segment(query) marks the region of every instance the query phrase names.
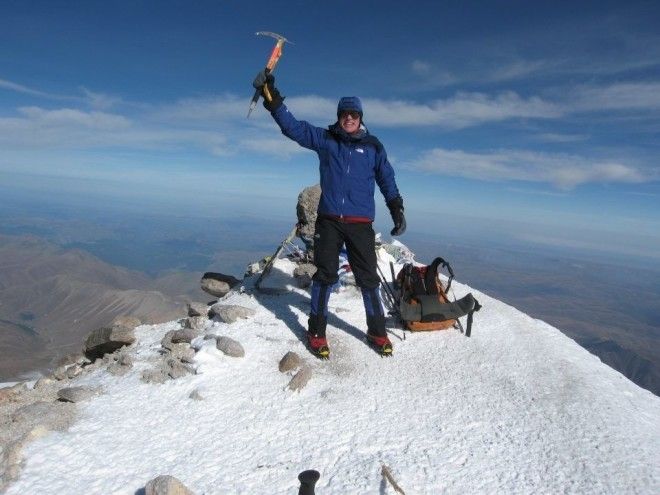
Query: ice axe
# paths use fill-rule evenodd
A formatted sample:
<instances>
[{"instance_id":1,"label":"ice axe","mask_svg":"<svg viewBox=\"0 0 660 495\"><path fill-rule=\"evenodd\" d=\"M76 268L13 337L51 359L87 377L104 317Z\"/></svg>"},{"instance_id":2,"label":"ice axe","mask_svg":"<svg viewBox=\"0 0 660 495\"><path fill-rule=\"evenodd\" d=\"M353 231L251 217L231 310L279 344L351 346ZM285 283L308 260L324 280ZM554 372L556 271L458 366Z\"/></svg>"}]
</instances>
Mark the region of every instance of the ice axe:
<instances>
[{"instance_id":1,"label":"ice axe","mask_svg":"<svg viewBox=\"0 0 660 495\"><path fill-rule=\"evenodd\" d=\"M282 54L282 48L285 42L292 43L284 37L276 33L263 31L261 32L257 32L256 35L270 36L276 39L277 41L271 53L265 69L267 73L272 72L274 69ZM262 91L263 90L265 98L270 102L272 98L266 84L264 87L256 89L251 101L247 117L249 117L254 108L255 108Z\"/></svg>"}]
</instances>

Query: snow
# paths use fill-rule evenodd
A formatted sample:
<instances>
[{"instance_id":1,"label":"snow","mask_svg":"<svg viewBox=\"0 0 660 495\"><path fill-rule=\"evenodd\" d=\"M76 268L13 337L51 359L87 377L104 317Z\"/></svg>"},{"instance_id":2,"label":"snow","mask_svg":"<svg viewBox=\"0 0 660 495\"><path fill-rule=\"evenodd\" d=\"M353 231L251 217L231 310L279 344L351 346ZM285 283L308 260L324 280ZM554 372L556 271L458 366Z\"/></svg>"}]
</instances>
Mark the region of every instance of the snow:
<instances>
[{"instance_id":1,"label":"snow","mask_svg":"<svg viewBox=\"0 0 660 495\"><path fill-rule=\"evenodd\" d=\"M317 494L395 494L381 477L381 464L386 464L407 494L497 493L660 493L660 399L626 379L551 326L454 280L455 297L472 292L484 307L476 316L471 339L455 330L410 334L403 341L401 329L391 331L395 357L382 359L364 343L364 311L358 289L345 287L331 297L328 334L332 359L320 362L308 354L303 343L309 304L309 293L290 282L291 264L282 259L274 266L275 275L291 289L283 295L231 292L222 302L255 308L256 316L231 324L215 323L207 330L239 340L246 350L246 358L229 358L216 349L212 341L195 340L197 374L159 385L141 383L140 375L158 355L161 337L179 323L137 327L134 370L120 379L102 370L85 375L75 385L101 386L105 393L80 405L79 419L68 432L50 434L26 447L26 463L19 479L9 487L7 494L61 494L65 493L134 494L160 473L174 475L197 494L297 494L297 474L309 468L321 471ZM292 349L306 359L315 375L301 392L286 389L292 374L280 374L277 362ZM198 390L205 400L190 400L191 391Z\"/></svg>"}]
</instances>

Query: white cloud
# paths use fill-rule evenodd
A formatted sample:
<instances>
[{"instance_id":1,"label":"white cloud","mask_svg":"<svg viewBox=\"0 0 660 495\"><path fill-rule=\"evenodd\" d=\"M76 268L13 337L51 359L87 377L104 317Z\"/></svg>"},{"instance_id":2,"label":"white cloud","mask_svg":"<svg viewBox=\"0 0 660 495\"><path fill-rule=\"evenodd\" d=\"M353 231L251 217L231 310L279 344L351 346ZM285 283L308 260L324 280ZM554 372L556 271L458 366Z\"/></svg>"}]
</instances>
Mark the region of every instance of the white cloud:
<instances>
[{"instance_id":1,"label":"white cloud","mask_svg":"<svg viewBox=\"0 0 660 495\"><path fill-rule=\"evenodd\" d=\"M574 104L577 111L636 110L660 110L660 82L650 82L648 83L619 83L607 86L580 86L571 92L570 97Z\"/></svg>"},{"instance_id":2,"label":"white cloud","mask_svg":"<svg viewBox=\"0 0 660 495\"><path fill-rule=\"evenodd\" d=\"M426 172L482 180L511 180L549 183L561 189L567 190L581 184L598 182L603 183L637 183L655 179L639 167L612 161L593 159L575 155L542 153L538 152L514 150L506 150L483 153L471 153L458 150L449 150L437 148L427 152L418 159L408 164L412 168Z\"/></svg>"},{"instance_id":3,"label":"white cloud","mask_svg":"<svg viewBox=\"0 0 660 495\"><path fill-rule=\"evenodd\" d=\"M431 64L428 63L420 60L414 60L411 65L411 67L414 73L421 75L425 75L430 73L431 71Z\"/></svg>"},{"instance_id":4,"label":"white cloud","mask_svg":"<svg viewBox=\"0 0 660 495\"><path fill-rule=\"evenodd\" d=\"M538 97L523 98L514 92L503 92L496 96L491 96L481 93L458 92L455 96L444 100L435 100L425 104L421 104L398 100L388 101L382 100L364 99L365 119L381 126L437 126L453 129L463 128L488 122L501 121L514 118L555 118L563 114L562 109L553 103L547 102Z\"/></svg>"},{"instance_id":5,"label":"white cloud","mask_svg":"<svg viewBox=\"0 0 660 495\"><path fill-rule=\"evenodd\" d=\"M257 138L241 140L237 145L242 149L256 152L261 154L277 156L281 158L288 158L295 154L304 153L308 153L308 150L301 147L296 143L288 139L286 139L279 136L272 138Z\"/></svg>"},{"instance_id":6,"label":"white cloud","mask_svg":"<svg viewBox=\"0 0 660 495\"><path fill-rule=\"evenodd\" d=\"M130 122L125 116L94 111L89 112L68 108L53 110L48 110L38 107L32 106L19 108L18 112L36 125L55 126L67 126L86 127L94 129L104 129L109 130L124 129L130 126Z\"/></svg>"}]
</instances>

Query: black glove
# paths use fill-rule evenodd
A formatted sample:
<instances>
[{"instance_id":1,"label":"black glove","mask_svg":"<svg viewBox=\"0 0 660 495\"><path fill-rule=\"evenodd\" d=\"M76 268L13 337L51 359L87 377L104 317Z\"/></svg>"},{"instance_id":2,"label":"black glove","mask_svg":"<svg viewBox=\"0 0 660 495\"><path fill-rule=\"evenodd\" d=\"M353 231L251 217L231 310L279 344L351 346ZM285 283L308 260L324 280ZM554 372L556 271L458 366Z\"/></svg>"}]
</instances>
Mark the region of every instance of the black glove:
<instances>
[{"instance_id":1,"label":"black glove","mask_svg":"<svg viewBox=\"0 0 660 495\"><path fill-rule=\"evenodd\" d=\"M391 231L391 236L400 236L405 232L406 228L406 222L404 214L403 200L400 195L386 202L388 207L394 223L394 227Z\"/></svg>"},{"instance_id":2,"label":"black glove","mask_svg":"<svg viewBox=\"0 0 660 495\"><path fill-rule=\"evenodd\" d=\"M263 104L268 111L272 112L281 106L284 98L280 94L274 83L274 77L268 69L262 69L256 76L253 82L253 88L262 90ZM268 94L270 94L271 100L268 99Z\"/></svg>"}]
</instances>

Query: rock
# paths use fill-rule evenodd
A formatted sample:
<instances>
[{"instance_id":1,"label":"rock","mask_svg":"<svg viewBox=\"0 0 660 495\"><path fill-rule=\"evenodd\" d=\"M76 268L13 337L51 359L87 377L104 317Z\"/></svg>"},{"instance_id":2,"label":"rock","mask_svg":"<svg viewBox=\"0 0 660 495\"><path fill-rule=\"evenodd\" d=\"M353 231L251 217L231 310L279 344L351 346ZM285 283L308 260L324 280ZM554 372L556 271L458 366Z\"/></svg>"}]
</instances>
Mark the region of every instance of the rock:
<instances>
[{"instance_id":1,"label":"rock","mask_svg":"<svg viewBox=\"0 0 660 495\"><path fill-rule=\"evenodd\" d=\"M279 371L283 373L293 370L302 366L304 362L300 356L296 353L291 351L285 354L279 363Z\"/></svg>"},{"instance_id":2,"label":"rock","mask_svg":"<svg viewBox=\"0 0 660 495\"><path fill-rule=\"evenodd\" d=\"M204 400L204 398L196 388L195 390L194 390L190 393L189 398L193 400L199 401Z\"/></svg>"},{"instance_id":3,"label":"rock","mask_svg":"<svg viewBox=\"0 0 660 495\"><path fill-rule=\"evenodd\" d=\"M186 328L186 329L174 331L170 337L171 342L175 344L184 343L189 343L195 338L199 336L199 332L197 332L190 328Z\"/></svg>"},{"instance_id":4,"label":"rock","mask_svg":"<svg viewBox=\"0 0 660 495\"><path fill-rule=\"evenodd\" d=\"M256 310L237 305L231 305L216 303L210 308L213 315L218 317L223 323L233 323L239 319L246 319L256 314Z\"/></svg>"},{"instance_id":5,"label":"rock","mask_svg":"<svg viewBox=\"0 0 660 495\"><path fill-rule=\"evenodd\" d=\"M245 353L244 349L241 344L237 341L228 337L224 336L217 336L216 339L216 346L218 350L231 357L244 357Z\"/></svg>"},{"instance_id":6,"label":"rock","mask_svg":"<svg viewBox=\"0 0 660 495\"><path fill-rule=\"evenodd\" d=\"M160 384L165 383L168 378L166 371L161 369L153 369L149 370L145 370L142 374L141 379L144 383L153 384L151 383Z\"/></svg>"},{"instance_id":7,"label":"rock","mask_svg":"<svg viewBox=\"0 0 660 495\"><path fill-rule=\"evenodd\" d=\"M168 331L163 337L161 341L161 346L166 349L170 350L173 345L172 338L175 332L173 329L172 331Z\"/></svg>"},{"instance_id":8,"label":"rock","mask_svg":"<svg viewBox=\"0 0 660 495\"><path fill-rule=\"evenodd\" d=\"M231 289L231 288L241 283L241 281L232 276L214 272L206 272L201 279L201 289L217 298L224 297Z\"/></svg>"},{"instance_id":9,"label":"rock","mask_svg":"<svg viewBox=\"0 0 660 495\"><path fill-rule=\"evenodd\" d=\"M195 350L191 348L189 344L182 343L180 344L171 344L169 351L170 357L189 363L194 363Z\"/></svg>"},{"instance_id":10,"label":"rock","mask_svg":"<svg viewBox=\"0 0 660 495\"><path fill-rule=\"evenodd\" d=\"M91 359L95 359L102 357L106 354L115 352L118 349L127 345L133 344L135 340L134 330L127 327L119 326L108 327L100 328L90 333L85 342L85 355Z\"/></svg>"},{"instance_id":11,"label":"rock","mask_svg":"<svg viewBox=\"0 0 660 495\"><path fill-rule=\"evenodd\" d=\"M67 367L66 375L68 379L72 379L76 377L82 373L83 371L82 367L76 364L73 365L68 368Z\"/></svg>"},{"instance_id":12,"label":"rock","mask_svg":"<svg viewBox=\"0 0 660 495\"><path fill-rule=\"evenodd\" d=\"M52 376L55 380L61 381L67 379L67 368L64 366L60 366L53 371Z\"/></svg>"},{"instance_id":13,"label":"rock","mask_svg":"<svg viewBox=\"0 0 660 495\"><path fill-rule=\"evenodd\" d=\"M187 307L188 311L188 316L191 317L198 317L196 316L208 317L209 308L207 304L196 302L190 302Z\"/></svg>"},{"instance_id":14,"label":"rock","mask_svg":"<svg viewBox=\"0 0 660 495\"><path fill-rule=\"evenodd\" d=\"M307 366L303 366L293 377L288 384L288 388L293 391L298 391L305 387L312 375L312 371L311 367Z\"/></svg>"},{"instance_id":15,"label":"rock","mask_svg":"<svg viewBox=\"0 0 660 495\"><path fill-rule=\"evenodd\" d=\"M185 319L183 323L184 329L190 329L194 330L199 331L203 330L206 326L208 324L209 320L207 316L190 316Z\"/></svg>"},{"instance_id":16,"label":"rock","mask_svg":"<svg viewBox=\"0 0 660 495\"><path fill-rule=\"evenodd\" d=\"M298 196L296 211L298 220L298 227L297 234L303 241L308 250L313 249L313 239L315 231L315 224L317 217L317 212L321 194L321 190L320 185L316 185L305 188Z\"/></svg>"},{"instance_id":17,"label":"rock","mask_svg":"<svg viewBox=\"0 0 660 495\"><path fill-rule=\"evenodd\" d=\"M120 377L125 375L130 371L131 367L127 366L123 366L118 363L114 363L109 366L108 365L107 371L111 374L115 376L120 376Z\"/></svg>"},{"instance_id":18,"label":"rock","mask_svg":"<svg viewBox=\"0 0 660 495\"><path fill-rule=\"evenodd\" d=\"M191 491L176 478L168 475L162 475L148 482L145 488L145 495L194 495L192 491Z\"/></svg>"},{"instance_id":19,"label":"rock","mask_svg":"<svg viewBox=\"0 0 660 495\"><path fill-rule=\"evenodd\" d=\"M57 392L57 396L59 400L66 402L78 403L89 399L93 397L98 394L98 390L85 387L77 386L79 387L69 387L62 389Z\"/></svg>"},{"instance_id":20,"label":"rock","mask_svg":"<svg viewBox=\"0 0 660 495\"><path fill-rule=\"evenodd\" d=\"M170 378L175 379L195 373L190 368L176 359L170 358L167 362L168 369L167 374Z\"/></svg>"},{"instance_id":21,"label":"rock","mask_svg":"<svg viewBox=\"0 0 660 495\"><path fill-rule=\"evenodd\" d=\"M311 284L313 276L317 269L316 266L310 263L304 263L297 266L294 270L293 274L298 283L299 287L304 288L309 287Z\"/></svg>"},{"instance_id":22,"label":"rock","mask_svg":"<svg viewBox=\"0 0 660 495\"><path fill-rule=\"evenodd\" d=\"M142 324L141 320L136 317L132 316L118 316L113 322L112 326L116 326L123 327L133 330L138 326Z\"/></svg>"},{"instance_id":23,"label":"rock","mask_svg":"<svg viewBox=\"0 0 660 495\"><path fill-rule=\"evenodd\" d=\"M79 364L79 365L83 364L86 360L82 353L78 352L78 353L69 354L59 359L56 364L58 367L62 366L66 367L75 364Z\"/></svg>"},{"instance_id":24,"label":"rock","mask_svg":"<svg viewBox=\"0 0 660 495\"><path fill-rule=\"evenodd\" d=\"M134 359L133 358L130 354L126 353L122 353L119 357L117 361L120 365L128 367L132 367L134 363Z\"/></svg>"}]
</instances>

